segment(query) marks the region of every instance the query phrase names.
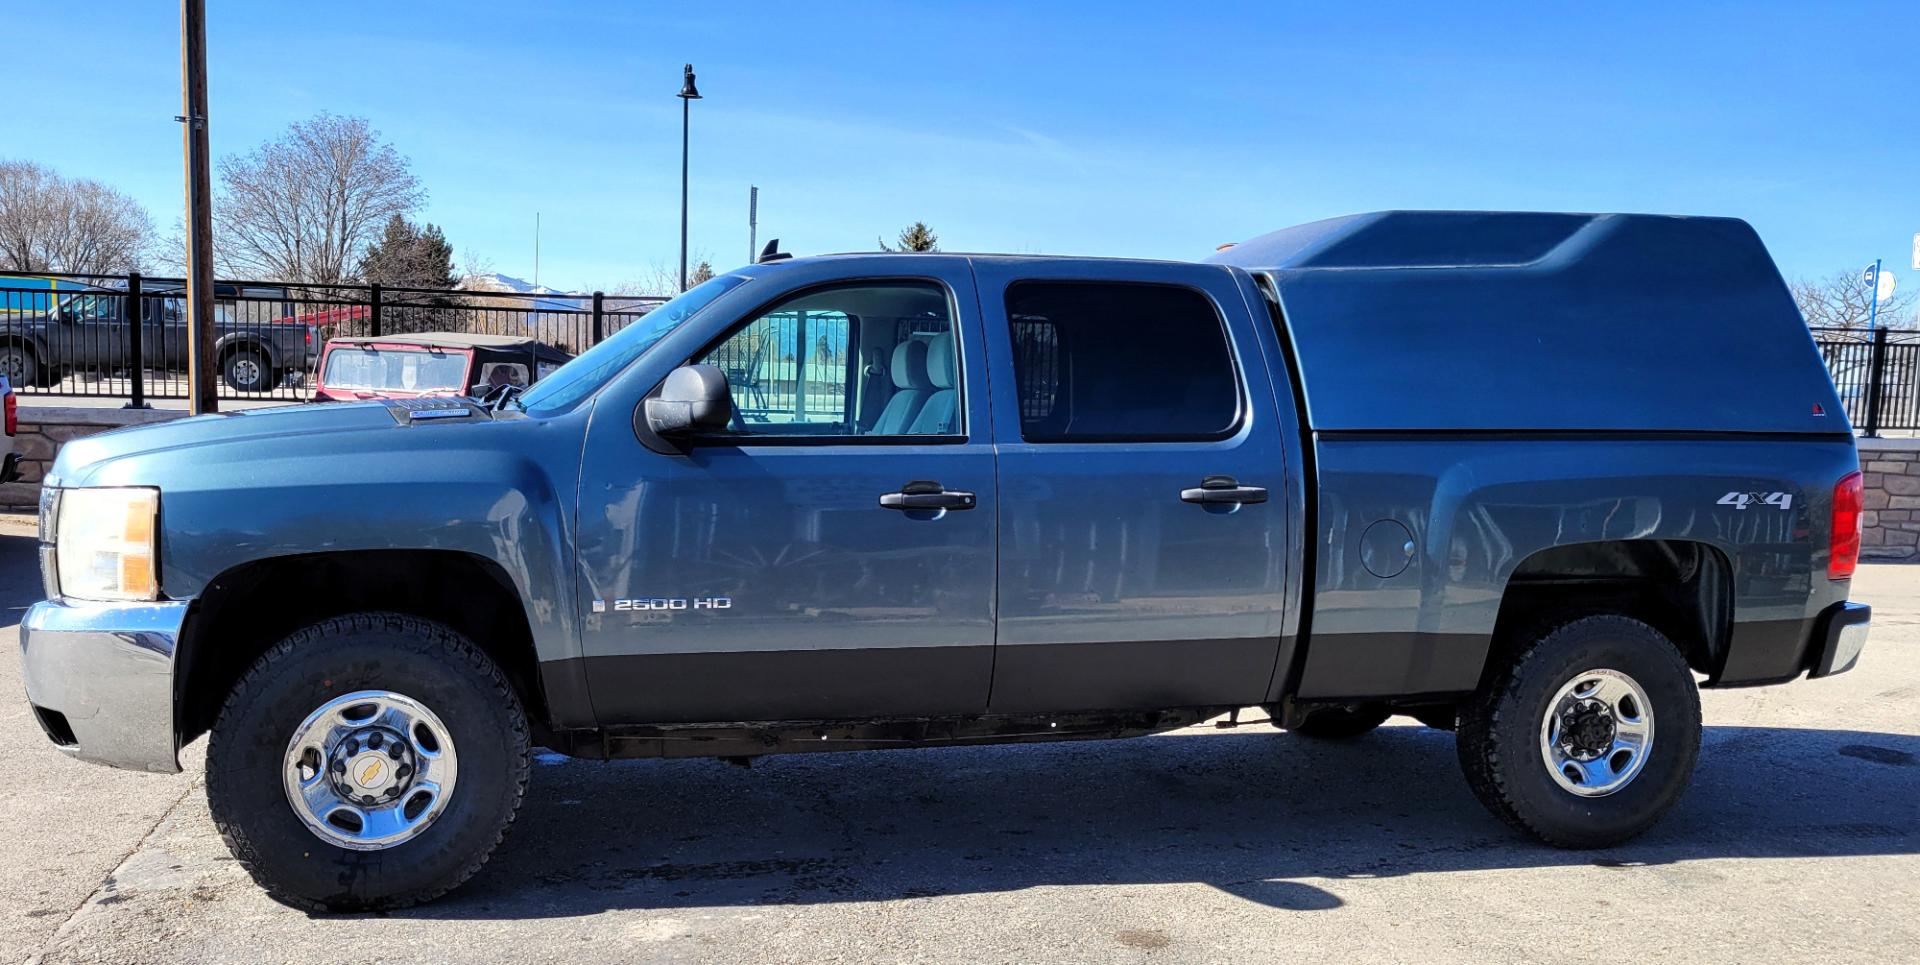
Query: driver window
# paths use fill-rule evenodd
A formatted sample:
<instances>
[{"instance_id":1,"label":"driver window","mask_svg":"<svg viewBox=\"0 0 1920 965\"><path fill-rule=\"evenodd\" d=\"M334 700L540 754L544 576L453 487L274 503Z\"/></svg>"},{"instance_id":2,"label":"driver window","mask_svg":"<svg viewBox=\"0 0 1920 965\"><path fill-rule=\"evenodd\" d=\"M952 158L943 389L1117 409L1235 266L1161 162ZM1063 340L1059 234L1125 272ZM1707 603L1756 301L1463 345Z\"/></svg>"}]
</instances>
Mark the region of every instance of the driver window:
<instances>
[{"instance_id":1,"label":"driver window","mask_svg":"<svg viewBox=\"0 0 1920 965\"><path fill-rule=\"evenodd\" d=\"M777 437L857 436L949 436L962 434L957 351L947 293L941 286L923 282L890 281L814 290L786 300L734 330L721 344L696 361L717 365L728 378L735 414L731 435Z\"/></svg>"}]
</instances>

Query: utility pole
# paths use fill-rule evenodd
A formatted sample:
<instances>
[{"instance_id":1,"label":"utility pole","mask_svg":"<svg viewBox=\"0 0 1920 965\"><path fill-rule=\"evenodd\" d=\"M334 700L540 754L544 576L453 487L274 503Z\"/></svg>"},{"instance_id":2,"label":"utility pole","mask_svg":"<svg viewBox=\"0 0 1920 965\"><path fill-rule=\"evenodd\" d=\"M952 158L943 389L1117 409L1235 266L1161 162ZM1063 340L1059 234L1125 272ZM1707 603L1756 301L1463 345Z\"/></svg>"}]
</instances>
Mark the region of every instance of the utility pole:
<instances>
[{"instance_id":1,"label":"utility pole","mask_svg":"<svg viewBox=\"0 0 1920 965\"><path fill-rule=\"evenodd\" d=\"M749 257L746 264L754 264L758 256L757 239L757 209L758 187L750 185L749 218Z\"/></svg>"},{"instance_id":2,"label":"utility pole","mask_svg":"<svg viewBox=\"0 0 1920 965\"><path fill-rule=\"evenodd\" d=\"M539 284L540 256L540 212L536 212L536 226L534 242L534 269L533 278L534 286L537 290Z\"/></svg>"},{"instance_id":3,"label":"utility pole","mask_svg":"<svg viewBox=\"0 0 1920 965\"><path fill-rule=\"evenodd\" d=\"M205 0L182 0L182 115L185 168L187 295L187 338L189 374L189 409L193 415L218 411L213 350L215 336L210 194L210 175L206 62Z\"/></svg>"}]
</instances>

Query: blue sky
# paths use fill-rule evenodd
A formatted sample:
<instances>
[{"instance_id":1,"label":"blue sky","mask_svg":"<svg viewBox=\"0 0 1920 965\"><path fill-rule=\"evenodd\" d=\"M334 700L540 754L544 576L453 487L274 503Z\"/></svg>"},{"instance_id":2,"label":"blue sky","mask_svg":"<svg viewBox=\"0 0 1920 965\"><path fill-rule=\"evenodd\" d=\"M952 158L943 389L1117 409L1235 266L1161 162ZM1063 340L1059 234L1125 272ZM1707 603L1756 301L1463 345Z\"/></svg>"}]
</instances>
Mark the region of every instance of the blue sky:
<instances>
[{"instance_id":1,"label":"blue sky","mask_svg":"<svg viewBox=\"0 0 1920 965\"><path fill-rule=\"evenodd\" d=\"M761 186L761 240L778 235L795 254L870 248L916 218L929 222L949 249L1199 258L1219 243L1326 216L1385 207L1622 210L1743 216L1756 226L1789 276L1823 274L1887 258L1904 290L1920 284L1908 261L1920 214L1920 13L1915 3L1323 4L1077 4L385 3L210 2L211 139L216 156L242 151L321 110L364 116L410 159L431 195L423 216L501 272L531 277L534 212L542 213L541 281L576 290L639 279L678 253L679 65L694 62L706 99L693 105L692 245L724 268L747 259L747 185ZM104 0L11 10L0 152L120 186L148 205L163 230L180 217L178 5L152 0Z\"/></svg>"}]
</instances>

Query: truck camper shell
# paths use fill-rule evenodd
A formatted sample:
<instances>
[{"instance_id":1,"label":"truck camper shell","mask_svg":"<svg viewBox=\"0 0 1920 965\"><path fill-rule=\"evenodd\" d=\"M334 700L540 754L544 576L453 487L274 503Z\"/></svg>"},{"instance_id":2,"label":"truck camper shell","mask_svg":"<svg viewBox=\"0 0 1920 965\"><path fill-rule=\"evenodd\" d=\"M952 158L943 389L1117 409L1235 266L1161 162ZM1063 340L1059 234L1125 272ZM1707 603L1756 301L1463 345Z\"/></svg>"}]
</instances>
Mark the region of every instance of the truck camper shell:
<instances>
[{"instance_id":1,"label":"truck camper shell","mask_svg":"<svg viewBox=\"0 0 1920 965\"><path fill-rule=\"evenodd\" d=\"M1817 352L1786 285L1756 232L1739 219L1615 214L1389 211L1330 219L1273 232L1217 252L1209 261L1248 269L1277 297L1299 366L1309 425L1316 432L1375 431L1812 433L1846 435L1852 431Z\"/></svg>"}]
</instances>

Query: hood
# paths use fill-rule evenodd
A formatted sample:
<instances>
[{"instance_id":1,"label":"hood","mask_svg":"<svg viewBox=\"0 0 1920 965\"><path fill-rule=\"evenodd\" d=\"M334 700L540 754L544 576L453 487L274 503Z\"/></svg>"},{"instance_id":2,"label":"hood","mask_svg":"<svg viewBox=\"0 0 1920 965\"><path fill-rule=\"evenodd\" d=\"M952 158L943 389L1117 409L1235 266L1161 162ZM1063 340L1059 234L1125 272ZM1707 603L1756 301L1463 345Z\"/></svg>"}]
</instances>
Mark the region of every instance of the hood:
<instances>
[{"instance_id":1,"label":"hood","mask_svg":"<svg viewBox=\"0 0 1920 965\"><path fill-rule=\"evenodd\" d=\"M133 457L167 457L171 453L190 460L192 451L210 446L255 446L278 449L293 441L311 440L314 448L332 448L328 440L346 434L401 430L418 431L440 426L490 421L490 414L469 402L444 399L294 405L201 416L111 431L78 438L63 445L43 484L60 488L102 483L96 476L105 465ZM430 402L435 408L468 409L465 417L415 420L409 410ZM352 443L341 439L337 444L342 452L352 450Z\"/></svg>"}]
</instances>

